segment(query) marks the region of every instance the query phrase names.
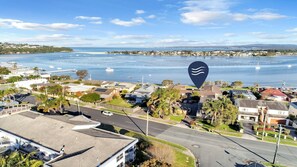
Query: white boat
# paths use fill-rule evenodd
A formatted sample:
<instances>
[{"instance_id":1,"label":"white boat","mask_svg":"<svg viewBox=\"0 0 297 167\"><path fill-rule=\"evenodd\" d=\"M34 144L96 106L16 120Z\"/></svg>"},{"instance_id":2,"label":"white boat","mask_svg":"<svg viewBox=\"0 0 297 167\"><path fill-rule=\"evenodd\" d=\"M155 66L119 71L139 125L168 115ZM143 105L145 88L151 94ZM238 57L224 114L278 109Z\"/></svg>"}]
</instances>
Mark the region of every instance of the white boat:
<instances>
[{"instance_id":1,"label":"white boat","mask_svg":"<svg viewBox=\"0 0 297 167\"><path fill-rule=\"evenodd\" d=\"M61 70L63 68L58 67L57 70Z\"/></svg>"},{"instance_id":2,"label":"white boat","mask_svg":"<svg viewBox=\"0 0 297 167\"><path fill-rule=\"evenodd\" d=\"M109 67L108 67L104 70L107 72L113 72L115 70L113 69Z\"/></svg>"},{"instance_id":3,"label":"white boat","mask_svg":"<svg viewBox=\"0 0 297 167\"><path fill-rule=\"evenodd\" d=\"M293 66L289 64L287 67L290 68Z\"/></svg>"},{"instance_id":4,"label":"white boat","mask_svg":"<svg viewBox=\"0 0 297 167\"><path fill-rule=\"evenodd\" d=\"M49 68L56 68L54 66L50 65Z\"/></svg>"},{"instance_id":5,"label":"white boat","mask_svg":"<svg viewBox=\"0 0 297 167\"><path fill-rule=\"evenodd\" d=\"M256 70L260 70L261 68L259 64L260 63L258 63L255 68Z\"/></svg>"}]
</instances>

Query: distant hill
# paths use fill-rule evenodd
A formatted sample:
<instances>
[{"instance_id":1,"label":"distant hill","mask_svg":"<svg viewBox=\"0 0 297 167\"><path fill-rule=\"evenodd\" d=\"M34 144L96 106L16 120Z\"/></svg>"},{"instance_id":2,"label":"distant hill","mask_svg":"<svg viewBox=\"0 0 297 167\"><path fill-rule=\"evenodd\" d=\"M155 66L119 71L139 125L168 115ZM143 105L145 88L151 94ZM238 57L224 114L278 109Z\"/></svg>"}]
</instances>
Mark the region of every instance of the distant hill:
<instances>
[{"instance_id":1,"label":"distant hill","mask_svg":"<svg viewBox=\"0 0 297 167\"><path fill-rule=\"evenodd\" d=\"M0 54L28 54L41 53L45 53L62 52L71 52L74 51L70 48L66 47L57 47L51 46L37 45L21 44L5 43L1 43L0 41Z\"/></svg>"}]
</instances>

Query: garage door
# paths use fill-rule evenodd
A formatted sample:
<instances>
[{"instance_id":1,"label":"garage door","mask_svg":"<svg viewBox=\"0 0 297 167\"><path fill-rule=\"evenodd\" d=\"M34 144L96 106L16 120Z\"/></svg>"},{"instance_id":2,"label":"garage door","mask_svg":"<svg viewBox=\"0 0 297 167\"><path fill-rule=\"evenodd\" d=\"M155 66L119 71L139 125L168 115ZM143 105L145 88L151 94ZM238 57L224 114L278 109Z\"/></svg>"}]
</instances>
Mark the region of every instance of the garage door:
<instances>
[{"instance_id":1,"label":"garage door","mask_svg":"<svg viewBox=\"0 0 297 167\"><path fill-rule=\"evenodd\" d=\"M270 122L270 124L286 124L286 120L281 119L283 120L271 119Z\"/></svg>"}]
</instances>

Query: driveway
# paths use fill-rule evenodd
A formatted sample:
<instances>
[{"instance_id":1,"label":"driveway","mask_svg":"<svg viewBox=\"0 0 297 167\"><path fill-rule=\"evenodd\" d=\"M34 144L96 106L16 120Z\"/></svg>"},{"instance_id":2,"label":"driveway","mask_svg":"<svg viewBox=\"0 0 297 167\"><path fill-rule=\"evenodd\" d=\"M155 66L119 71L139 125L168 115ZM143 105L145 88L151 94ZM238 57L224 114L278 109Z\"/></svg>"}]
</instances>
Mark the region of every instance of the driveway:
<instances>
[{"instance_id":1,"label":"driveway","mask_svg":"<svg viewBox=\"0 0 297 167\"><path fill-rule=\"evenodd\" d=\"M254 123L249 121L243 121L243 131L244 129L243 134L244 132L243 137L243 138L253 140L257 140L256 136L253 130L252 129Z\"/></svg>"}]
</instances>

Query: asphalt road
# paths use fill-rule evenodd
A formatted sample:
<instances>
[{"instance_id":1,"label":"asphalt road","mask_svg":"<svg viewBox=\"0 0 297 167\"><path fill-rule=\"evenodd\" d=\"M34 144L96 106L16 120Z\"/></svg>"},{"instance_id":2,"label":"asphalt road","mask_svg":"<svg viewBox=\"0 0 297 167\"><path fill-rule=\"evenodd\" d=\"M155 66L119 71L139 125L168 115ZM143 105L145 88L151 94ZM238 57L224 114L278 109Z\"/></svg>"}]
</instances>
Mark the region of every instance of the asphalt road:
<instances>
[{"instance_id":1,"label":"asphalt road","mask_svg":"<svg viewBox=\"0 0 297 167\"><path fill-rule=\"evenodd\" d=\"M219 135L201 132L189 129L172 126L149 121L149 135L166 140L171 142L180 144L190 149L195 156L195 157L199 159L201 167L239 167L251 161L272 161L273 159L275 148L275 144L268 143L231 137L226 137ZM93 120L106 124L112 125L139 132L145 133L146 127L146 121L144 120L123 115L114 114L113 116L106 116L102 114L97 110L83 107L80 108L82 112ZM277 158L277 162L290 167L297 167L297 147L293 147L281 145L278 152ZM70 106L69 111L77 112L76 106Z\"/></svg>"}]
</instances>

